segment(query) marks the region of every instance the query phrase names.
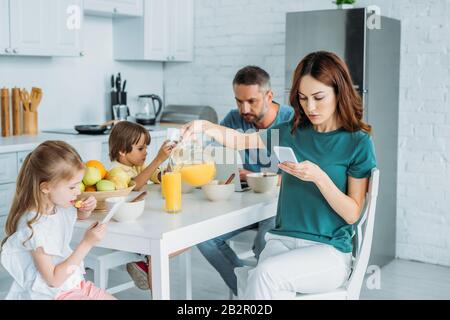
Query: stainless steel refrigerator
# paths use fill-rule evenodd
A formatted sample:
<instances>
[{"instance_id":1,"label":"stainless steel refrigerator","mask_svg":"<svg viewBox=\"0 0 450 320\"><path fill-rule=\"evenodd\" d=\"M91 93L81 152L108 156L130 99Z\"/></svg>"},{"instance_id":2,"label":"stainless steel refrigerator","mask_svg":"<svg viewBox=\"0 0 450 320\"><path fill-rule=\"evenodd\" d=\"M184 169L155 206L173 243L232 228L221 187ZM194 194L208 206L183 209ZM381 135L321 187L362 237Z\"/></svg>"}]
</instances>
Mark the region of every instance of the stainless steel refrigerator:
<instances>
[{"instance_id":1,"label":"stainless steel refrigerator","mask_svg":"<svg viewBox=\"0 0 450 320\"><path fill-rule=\"evenodd\" d=\"M349 67L354 83L364 100L365 114L365 120L374 127L373 138L376 150L377 160L380 171L380 187L377 205L374 235L370 264L382 266L394 259L396 244L396 209L399 97L400 35L401 28L400 21L381 16L381 29L371 29L373 24L365 23L375 16L365 8L330 10L287 13L286 48L286 96L287 102L294 71L301 59L311 52L322 50L331 51L337 54L346 61Z\"/></svg>"}]
</instances>

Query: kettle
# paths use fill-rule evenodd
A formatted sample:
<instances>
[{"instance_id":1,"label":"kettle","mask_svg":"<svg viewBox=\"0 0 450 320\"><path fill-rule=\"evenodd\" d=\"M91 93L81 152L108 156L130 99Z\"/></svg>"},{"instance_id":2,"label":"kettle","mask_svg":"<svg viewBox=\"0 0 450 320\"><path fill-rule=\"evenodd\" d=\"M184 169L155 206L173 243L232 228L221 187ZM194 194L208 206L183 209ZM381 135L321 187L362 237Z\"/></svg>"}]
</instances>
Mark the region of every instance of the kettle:
<instances>
[{"instance_id":1,"label":"kettle","mask_svg":"<svg viewBox=\"0 0 450 320\"><path fill-rule=\"evenodd\" d=\"M140 112L136 114L135 119L136 117L136 122L142 125L155 125L158 117L161 114L163 106L163 101L159 96L152 94L148 95L140 95L138 98L140 108Z\"/></svg>"}]
</instances>

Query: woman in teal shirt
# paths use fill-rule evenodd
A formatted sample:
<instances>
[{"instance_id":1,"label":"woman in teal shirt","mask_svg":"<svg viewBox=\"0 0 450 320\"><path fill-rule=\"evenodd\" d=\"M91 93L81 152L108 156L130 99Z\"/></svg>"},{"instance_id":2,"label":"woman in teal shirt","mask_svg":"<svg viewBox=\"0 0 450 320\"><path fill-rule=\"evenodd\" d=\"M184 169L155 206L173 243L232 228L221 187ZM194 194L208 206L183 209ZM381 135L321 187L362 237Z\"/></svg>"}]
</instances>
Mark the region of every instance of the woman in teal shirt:
<instances>
[{"instance_id":1,"label":"woman in teal shirt","mask_svg":"<svg viewBox=\"0 0 450 320\"><path fill-rule=\"evenodd\" d=\"M272 130L278 130L279 144L293 149L299 163L283 163L279 165L283 173L276 220L276 228L266 235L267 244L261 255L257 267L249 273L243 299L286 299L294 297L296 293L315 293L329 291L342 286L349 277L351 266L352 238L354 234L354 224L359 220L363 207L371 171L376 165L374 147L370 136L371 127L363 121L363 105L360 97L355 90L346 64L335 54L327 52L315 52L304 58L295 70L290 100L296 114L292 121L283 123L266 132L250 134L244 134L203 121L196 121L183 127L184 137L201 131L222 144L239 150L251 148L264 149L272 143Z\"/></svg>"}]
</instances>

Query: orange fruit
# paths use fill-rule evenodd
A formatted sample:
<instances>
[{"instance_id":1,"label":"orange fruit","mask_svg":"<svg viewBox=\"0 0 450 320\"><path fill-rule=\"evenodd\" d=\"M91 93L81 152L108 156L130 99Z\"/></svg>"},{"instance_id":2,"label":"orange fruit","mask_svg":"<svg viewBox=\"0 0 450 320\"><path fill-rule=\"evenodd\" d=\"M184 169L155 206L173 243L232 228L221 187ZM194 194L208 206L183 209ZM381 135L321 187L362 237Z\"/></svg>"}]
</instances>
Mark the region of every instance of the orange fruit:
<instances>
[{"instance_id":1,"label":"orange fruit","mask_svg":"<svg viewBox=\"0 0 450 320\"><path fill-rule=\"evenodd\" d=\"M89 167L93 167L97 168L100 172L102 179L104 179L107 174L107 171L105 167L100 161L96 160L91 160L87 162L86 161L86 166Z\"/></svg>"},{"instance_id":2,"label":"orange fruit","mask_svg":"<svg viewBox=\"0 0 450 320\"><path fill-rule=\"evenodd\" d=\"M88 186L90 187L86 187L85 192L96 192L97 190L95 186Z\"/></svg>"}]
</instances>

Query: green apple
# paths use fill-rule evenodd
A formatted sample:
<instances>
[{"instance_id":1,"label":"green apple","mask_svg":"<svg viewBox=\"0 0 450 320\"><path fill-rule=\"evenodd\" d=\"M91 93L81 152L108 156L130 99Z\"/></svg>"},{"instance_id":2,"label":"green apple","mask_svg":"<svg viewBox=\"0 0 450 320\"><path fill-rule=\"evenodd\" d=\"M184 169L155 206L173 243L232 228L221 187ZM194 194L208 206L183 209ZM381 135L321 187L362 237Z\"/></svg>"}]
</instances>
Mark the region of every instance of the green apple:
<instances>
[{"instance_id":1,"label":"green apple","mask_svg":"<svg viewBox=\"0 0 450 320\"><path fill-rule=\"evenodd\" d=\"M120 167L116 167L109 171L109 172L107 176L107 179L116 183L116 186L119 182L119 184L128 186L130 184L131 178L127 172L125 172L125 170Z\"/></svg>"},{"instance_id":2,"label":"green apple","mask_svg":"<svg viewBox=\"0 0 450 320\"><path fill-rule=\"evenodd\" d=\"M88 187L91 186L95 185L102 179L101 175L100 170L94 167L87 167L85 171L85 174L83 180L84 185Z\"/></svg>"},{"instance_id":3,"label":"green apple","mask_svg":"<svg viewBox=\"0 0 450 320\"><path fill-rule=\"evenodd\" d=\"M110 181L106 180L100 180L96 185L97 191L115 191L116 189L116 187L114 183Z\"/></svg>"}]
</instances>

